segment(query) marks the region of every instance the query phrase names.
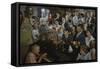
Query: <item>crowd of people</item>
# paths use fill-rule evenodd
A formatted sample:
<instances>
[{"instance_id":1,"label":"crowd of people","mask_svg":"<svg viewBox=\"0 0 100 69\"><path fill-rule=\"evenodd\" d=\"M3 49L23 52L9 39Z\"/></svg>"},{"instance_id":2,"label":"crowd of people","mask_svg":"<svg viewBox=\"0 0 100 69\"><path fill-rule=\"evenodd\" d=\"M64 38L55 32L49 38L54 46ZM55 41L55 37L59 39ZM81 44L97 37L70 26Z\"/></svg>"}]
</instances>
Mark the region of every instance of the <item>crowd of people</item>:
<instances>
[{"instance_id":1,"label":"crowd of people","mask_svg":"<svg viewBox=\"0 0 100 69\"><path fill-rule=\"evenodd\" d=\"M51 62L63 62L72 61L95 60L96 58L96 19L95 10L83 9L77 9L71 8L68 10L64 11L64 14L60 13L59 10L53 10L47 9L47 12L45 8L42 8L41 15L40 17L31 15L35 12L32 12L32 8L28 8L30 7L26 8L26 11L20 13L20 20L21 28L20 32L21 40L21 46L28 46L28 51L24 59L24 63L34 63ZM56 11L55 13L51 13L51 11ZM61 9L60 11L62 11ZM24 16L23 14L24 12ZM71 11L72 10L74 11Z\"/></svg>"}]
</instances>

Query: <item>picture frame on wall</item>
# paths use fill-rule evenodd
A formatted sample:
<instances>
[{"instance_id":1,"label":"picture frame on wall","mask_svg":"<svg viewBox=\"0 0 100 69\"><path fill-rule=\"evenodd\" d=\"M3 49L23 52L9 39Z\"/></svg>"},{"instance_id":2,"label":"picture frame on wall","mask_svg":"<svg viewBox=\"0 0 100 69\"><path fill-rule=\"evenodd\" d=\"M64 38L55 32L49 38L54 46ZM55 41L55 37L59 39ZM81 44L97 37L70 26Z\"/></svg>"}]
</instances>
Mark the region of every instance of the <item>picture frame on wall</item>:
<instances>
[{"instance_id":1,"label":"picture frame on wall","mask_svg":"<svg viewBox=\"0 0 100 69\"><path fill-rule=\"evenodd\" d=\"M17 2L12 4L11 5L11 64L15 66L27 66L42 65L61 64L76 63L97 62L97 39L97 7L83 6L66 5L50 4L31 3Z\"/></svg>"}]
</instances>

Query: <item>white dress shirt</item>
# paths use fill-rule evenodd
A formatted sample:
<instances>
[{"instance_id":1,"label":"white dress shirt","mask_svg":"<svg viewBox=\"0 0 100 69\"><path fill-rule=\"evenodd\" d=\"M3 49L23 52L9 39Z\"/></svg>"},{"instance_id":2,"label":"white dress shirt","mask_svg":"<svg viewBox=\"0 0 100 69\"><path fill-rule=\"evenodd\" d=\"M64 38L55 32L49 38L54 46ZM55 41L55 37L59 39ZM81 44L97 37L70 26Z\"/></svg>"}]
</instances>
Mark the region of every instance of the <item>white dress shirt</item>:
<instances>
[{"instance_id":1,"label":"white dress shirt","mask_svg":"<svg viewBox=\"0 0 100 69\"><path fill-rule=\"evenodd\" d=\"M91 41L94 40L93 36L90 36L90 38L88 37L85 38L86 45L89 47L91 46L89 46Z\"/></svg>"}]
</instances>

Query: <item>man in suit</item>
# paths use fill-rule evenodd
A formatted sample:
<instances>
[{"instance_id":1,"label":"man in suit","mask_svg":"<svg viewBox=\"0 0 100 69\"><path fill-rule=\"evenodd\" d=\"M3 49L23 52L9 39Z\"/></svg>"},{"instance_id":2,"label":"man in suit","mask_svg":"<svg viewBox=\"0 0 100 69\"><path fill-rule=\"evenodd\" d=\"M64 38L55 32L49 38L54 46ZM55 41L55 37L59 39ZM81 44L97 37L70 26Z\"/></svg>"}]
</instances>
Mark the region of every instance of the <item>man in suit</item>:
<instances>
[{"instance_id":1,"label":"man in suit","mask_svg":"<svg viewBox=\"0 0 100 69\"><path fill-rule=\"evenodd\" d=\"M85 44L85 36L83 32L82 26L80 25L78 25L76 29L77 33L75 39L76 41L80 41L81 46L83 44Z\"/></svg>"}]
</instances>

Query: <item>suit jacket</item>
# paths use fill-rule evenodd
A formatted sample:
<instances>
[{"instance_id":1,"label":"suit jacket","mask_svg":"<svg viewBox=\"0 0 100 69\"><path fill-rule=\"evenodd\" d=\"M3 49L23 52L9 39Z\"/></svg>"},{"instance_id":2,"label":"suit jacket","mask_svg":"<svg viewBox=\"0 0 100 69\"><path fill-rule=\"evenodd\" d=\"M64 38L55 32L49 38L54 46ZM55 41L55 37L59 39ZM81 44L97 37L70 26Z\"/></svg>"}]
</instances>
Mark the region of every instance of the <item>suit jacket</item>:
<instances>
[{"instance_id":1,"label":"suit jacket","mask_svg":"<svg viewBox=\"0 0 100 69\"><path fill-rule=\"evenodd\" d=\"M78 36L78 33L75 38L76 41L80 41L81 46L83 44L85 44L85 37L84 33L81 32Z\"/></svg>"}]
</instances>

